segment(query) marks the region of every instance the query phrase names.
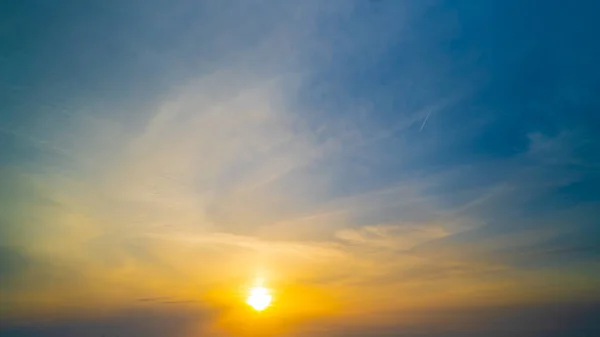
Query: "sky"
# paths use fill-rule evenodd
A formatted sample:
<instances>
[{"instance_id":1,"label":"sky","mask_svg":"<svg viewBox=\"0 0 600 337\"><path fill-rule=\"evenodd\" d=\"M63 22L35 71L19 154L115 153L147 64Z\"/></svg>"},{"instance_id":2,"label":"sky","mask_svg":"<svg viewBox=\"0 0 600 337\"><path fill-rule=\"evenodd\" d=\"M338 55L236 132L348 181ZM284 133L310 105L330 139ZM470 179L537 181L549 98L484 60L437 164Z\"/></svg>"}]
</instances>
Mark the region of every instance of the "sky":
<instances>
[{"instance_id":1,"label":"sky","mask_svg":"<svg viewBox=\"0 0 600 337\"><path fill-rule=\"evenodd\" d=\"M7 337L76 336L303 336L409 337L592 336L600 330L596 317L600 312L600 86L599 1L468 0L279 0L182 0L64 1L11 0L0 2L0 334ZM260 281L274 294L271 307L257 314L244 303L250 288Z\"/></svg>"}]
</instances>

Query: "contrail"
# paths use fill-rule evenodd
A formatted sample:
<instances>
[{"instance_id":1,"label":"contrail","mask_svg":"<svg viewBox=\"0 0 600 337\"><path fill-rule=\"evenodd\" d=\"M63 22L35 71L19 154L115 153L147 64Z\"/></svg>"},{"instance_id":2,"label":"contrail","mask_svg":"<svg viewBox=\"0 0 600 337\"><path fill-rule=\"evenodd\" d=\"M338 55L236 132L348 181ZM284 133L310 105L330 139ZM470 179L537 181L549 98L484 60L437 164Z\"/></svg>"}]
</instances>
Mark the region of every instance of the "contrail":
<instances>
[{"instance_id":1,"label":"contrail","mask_svg":"<svg viewBox=\"0 0 600 337\"><path fill-rule=\"evenodd\" d=\"M422 130L428 119L431 113L431 111L429 111L421 126L419 131L423 131Z\"/></svg>"}]
</instances>

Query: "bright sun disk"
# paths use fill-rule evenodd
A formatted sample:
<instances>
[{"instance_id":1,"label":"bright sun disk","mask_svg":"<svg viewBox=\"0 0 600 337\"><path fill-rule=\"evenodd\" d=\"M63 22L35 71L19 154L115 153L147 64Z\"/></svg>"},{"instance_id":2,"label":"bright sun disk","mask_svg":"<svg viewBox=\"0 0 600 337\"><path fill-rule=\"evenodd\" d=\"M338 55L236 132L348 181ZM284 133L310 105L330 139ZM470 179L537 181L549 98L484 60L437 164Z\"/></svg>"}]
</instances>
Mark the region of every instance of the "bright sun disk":
<instances>
[{"instance_id":1,"label":"bright sun disk","mask_svg":"<svg viewBox=\"0 0 600 337\"><path fill-rule=\"evenodd\" d=\"M250 290L250 294L247 299L246 303L256 310L261 311L265 309L270 305L272 298L269 292L269 290L263 287L255 287Z\"/></svg>"}]
</instances>

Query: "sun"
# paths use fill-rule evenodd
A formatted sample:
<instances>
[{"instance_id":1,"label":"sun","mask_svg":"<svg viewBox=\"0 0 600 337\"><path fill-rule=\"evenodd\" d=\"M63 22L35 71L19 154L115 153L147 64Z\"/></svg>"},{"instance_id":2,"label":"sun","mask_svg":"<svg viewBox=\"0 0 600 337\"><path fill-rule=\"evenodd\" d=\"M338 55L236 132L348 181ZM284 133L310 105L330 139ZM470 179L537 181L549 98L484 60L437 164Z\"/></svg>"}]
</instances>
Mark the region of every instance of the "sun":
<instances>
[{"instance_id":1,"label":"sun","mask_svg":"<svg viewBox=\"0 0 600 337\"><path fill-rule=\"evenodd\" d=\"M246 303L256 310L261 311L265 309L271 304L272 298L268 289L260 286L259 287L255 287L250 290L250 294L247 298Z\"/></svg>"}]
</instances>

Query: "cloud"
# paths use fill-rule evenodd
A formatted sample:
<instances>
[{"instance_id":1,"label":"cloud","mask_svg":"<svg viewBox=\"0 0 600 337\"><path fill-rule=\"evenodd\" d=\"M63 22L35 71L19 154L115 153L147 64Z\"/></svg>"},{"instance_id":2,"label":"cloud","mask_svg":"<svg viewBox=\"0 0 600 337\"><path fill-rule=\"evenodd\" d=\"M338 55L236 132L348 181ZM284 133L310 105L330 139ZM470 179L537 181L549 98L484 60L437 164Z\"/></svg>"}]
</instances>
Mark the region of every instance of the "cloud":
<instances>
[{"instance_id":1,"label":"cloud","mask_svg":"<svg viewBox=\"0 0 600 337\"><path fill-rule=\"evenodd\" d=\"M4 336L24 336L28 337L43 336L63 336L67 335L88 336L162 336L166 335L184 337L200 334L209 334L217 336L218 334L212 327L210 322L214 313L201 309L186 307L164 309L158 308L140 308L123 309L118 312L101 315L97 314L91 317L83 315L62 318L48 321L6 322L0 330Z\"/></svg>"},{"instance_id":2,"label":"cloud","mask_svg":"<svg viewBox=\"0 0 600 337\"><path fill-rule=\"evenodd\" d=\"M349 229L341 230L336 233L336 237L351 244L354 243L369 246L380 247L400 251L406 251L418 244L449 235L442 226L419 224L414 226L406 225L379 225L362 227L357 230Z\"/></svg>"},{"instance_id":3,"label":"cloud","mask_svg":"<svg viewBox=\"0 0 600 337\"><path fill-rule=\"evenodd\" d=\"M479 308L454 308L450 310L393 312L389 313L381 312L369 318L370 324L355 320L341 320L316 323L302 329L296 336L407 336L437 337L448 336L504 336L508 335L523 336L550 336L554 337L571 336L587 336L591 333L595 333L599 328L597 323L593 318L598 312L598 303L572 302L561 306L554 306L541 304L522 307L505 306L501 307Z\"/></svg>"},{"instance_id":4,"label":"cloud","mask_svg":"<svg viewBox=\"0 0 600 337\"><path fill-rule=\"evenodd\" d=\"M333 158L343 158L348 153L331 144L345 144L343 135L330 134L326 142L287 105L284 93L298 87L298 78L271 78L228 70L208 75L177 89L151 111L145 113L144 122L134 128L108 121L75 117L78 131L91 135L69 150L71 161L18 174L21 180L5 180L23 192L28 185L32 192L9 201L14 208L28 209L44 225L21 239L33 251L86 276L81 279L65 277L65 288L96 279L89 287L97 289L99 280L129 292L104 297L110 305L120 307L153 292L171 299L162 302L195 301L218 282L240 282L266 268L273 279L284 278L320 287L339 286L342 292L367 286L365 307L388 307L479 300L473 294L479 291L489 293L486 302L518 297L519 289L541 281L536 277L520 285L504 285L517 275L523 253L543 266L549 255L538 252L566 252L590 247L552 241L565 233L563 226L569 215L555 220L555 225L542 227L543 219L530 223L522 220L518 202L527 202L578 179L571 171L550 170L539 156L551 156L556 147L541 144L556 141L533 135L529 152L502 162L500 168L489 162L454 167L442 172L408 173L383 185L375 181L340 192L334 176L343 166L321 170ZM398 304L385 293L392 291L428 295L408 296L404 304ZM192 283L202 290L192 293L174 289ZM141 276L154 280L141 287L133 281ZM33 295L36 284L47 282L41 279L29 284ZM519 219L520 230L514 229L510 219ZM355 295L346 294L347 302L359 301ZM489 168L491 178L477 176ZM97 290L100 296L111 291ZM470 290L459 290L468 283Z\"/></svg>"},{"instance_id":5,"label":"cloud","mask_svg":"<svg viewBox=\"0 0 600 337\"><path fill-rule=\"evenodd\" d=\"M14 250L7 247L0 247L0 283L4 285L12 280L14 276L22 273L22 269L29 267L27 265L29 261L19 252Z\"/></svg>"}]
</instances>

